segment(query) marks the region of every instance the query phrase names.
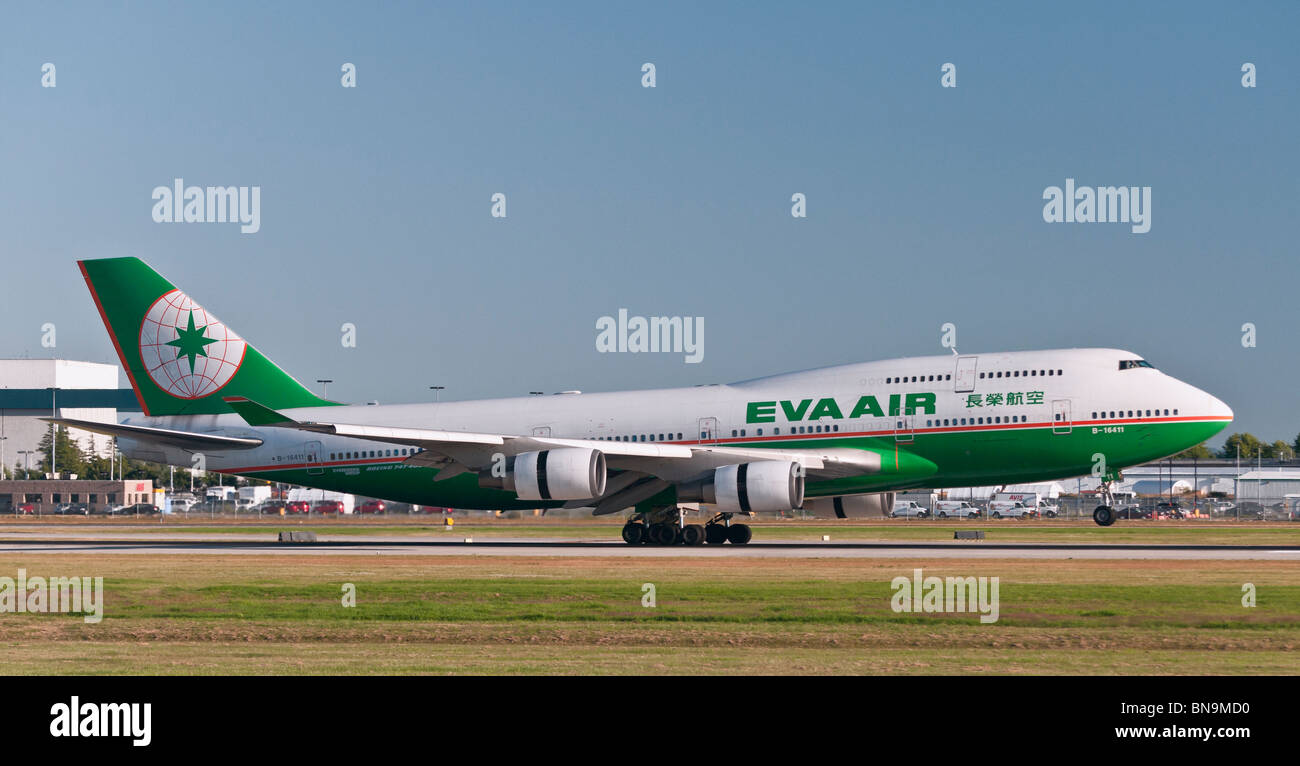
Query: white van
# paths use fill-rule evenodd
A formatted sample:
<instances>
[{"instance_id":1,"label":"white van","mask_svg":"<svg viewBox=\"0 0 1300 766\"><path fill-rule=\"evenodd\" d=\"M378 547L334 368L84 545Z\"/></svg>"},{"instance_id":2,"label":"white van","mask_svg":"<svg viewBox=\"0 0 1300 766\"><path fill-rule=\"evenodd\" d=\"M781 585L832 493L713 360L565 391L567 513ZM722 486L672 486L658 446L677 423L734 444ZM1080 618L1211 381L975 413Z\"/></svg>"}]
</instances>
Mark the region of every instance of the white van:
<instances>
[{"instance_id":1,"label":"white van","mask_svg":"<svg viewBox=\"0 0 1300 766\"><path fill-rule=\"evenodd\" d=\"M936 503L934 509L934 515L938 518L979 518L982 514L981 509L966 501L944 500Z\"/></svg>"},{"instance_id":2,"label":"white van","mask_svg":"<svg viewBox=\"0 0 1300 766\"><path fill-rule=\"evenodd\" d=\"M1024 519L1035 518L1038 514L1037 509L1018 501L1000 500L992 500L989 505L989 517L993 519L1009 518Z\"/></svg>"},{"instance_id":3,"label":"white van","mask_svg":"<svg viewBox=\"0 0 1300 766\"><path fill-rule=\"evenodd\" d=\"M921 518L927 518L930 514L929 509L921 506L913 501L901 501L896 501L890 514L890 518L906 518L910 517Z\"/></svg>"}]
</instances>

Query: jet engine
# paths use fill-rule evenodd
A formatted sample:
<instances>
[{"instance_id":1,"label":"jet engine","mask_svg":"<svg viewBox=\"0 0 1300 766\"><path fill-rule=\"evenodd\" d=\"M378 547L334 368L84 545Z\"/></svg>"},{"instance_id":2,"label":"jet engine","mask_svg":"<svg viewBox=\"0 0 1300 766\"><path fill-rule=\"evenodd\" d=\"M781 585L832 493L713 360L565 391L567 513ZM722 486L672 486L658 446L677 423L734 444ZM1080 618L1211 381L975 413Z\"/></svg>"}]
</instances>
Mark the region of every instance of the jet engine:
<instances>
[{"instance_id":1,"label":"jet engine","mask_svg":"<svg viewBox=\"0 0 1300 766\"><path fill-rule=\"evenodd\" d=\"M716 505L718 510L724 512L764 512L789 511L800 506L803 501L804 487L803 469L793 461L760 461L719 467L706 479L678 486L678 500L684 502L702 502Z\"/></svg>"},{"instance_id":2,"label":"jet engine","mask_svg":"<svg viewBox=\"0 0 1300 766\"><path fill-rule=\"evenodd\" d=\"M803 509L811 513L814 518L835 518L846 519L887 517L893 507L895 493L874 493L868 494L822 497L806 500L803 505Z\"/></svg>"},{"instance_id":3,"label":"jet engine","mask_svg":"<svg viewBox=\"0 0 1300 766\"><path fill-rule=\"evenodd\" d=\"M504 476L495 476L490 468L479 472L479 486L507 489L514 492L521 500L580 500L598 497L605 492L607 475L605 455L598 450L587 448L561 448L548 450L525 452L507 459Z\"/></svg>"}]
</instances>

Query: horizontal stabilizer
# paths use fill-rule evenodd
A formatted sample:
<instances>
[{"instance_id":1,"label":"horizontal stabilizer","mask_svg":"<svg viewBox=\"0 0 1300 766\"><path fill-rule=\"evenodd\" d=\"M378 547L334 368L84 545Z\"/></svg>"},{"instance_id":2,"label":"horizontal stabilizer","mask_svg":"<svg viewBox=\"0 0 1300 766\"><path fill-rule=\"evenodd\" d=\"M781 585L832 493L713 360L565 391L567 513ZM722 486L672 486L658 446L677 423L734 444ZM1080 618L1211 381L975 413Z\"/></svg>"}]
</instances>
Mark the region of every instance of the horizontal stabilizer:
<instances>
[{"instance_id":1,"label":"horizontal stabilizer","mask_svg":"<svg viewBox=\"0 0 1300 766\"><path fill-rule=\"evenodd\" d=\"M41 418L43 420L71 428L113 436L117 436L194 451L199 451L252 449L261 445L263 440L256 438L234 437L157 428L63 418Z\"/></svg>"}]
</instances>

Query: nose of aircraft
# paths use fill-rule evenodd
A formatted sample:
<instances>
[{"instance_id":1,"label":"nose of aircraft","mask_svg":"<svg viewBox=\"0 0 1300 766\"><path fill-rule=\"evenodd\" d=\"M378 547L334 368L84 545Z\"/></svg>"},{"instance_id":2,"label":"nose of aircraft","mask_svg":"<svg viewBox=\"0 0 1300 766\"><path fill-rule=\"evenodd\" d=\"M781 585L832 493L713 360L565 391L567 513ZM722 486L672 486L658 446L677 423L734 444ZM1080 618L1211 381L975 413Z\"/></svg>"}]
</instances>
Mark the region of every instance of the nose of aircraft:
<instances>
[{"instance_id":1,"label":"nose of aircraft","mask_svg":"<svg viewBox=\"0 0 1300 766\"><path fill-rule=\"evenodd\" d=\"M1212 417L1224 419L1225 425L1233 419L1234 414L1230 407L1224 402L1215 396L1206 393L1207 405L1207 413Z\"/></svg>"}]
</instances>

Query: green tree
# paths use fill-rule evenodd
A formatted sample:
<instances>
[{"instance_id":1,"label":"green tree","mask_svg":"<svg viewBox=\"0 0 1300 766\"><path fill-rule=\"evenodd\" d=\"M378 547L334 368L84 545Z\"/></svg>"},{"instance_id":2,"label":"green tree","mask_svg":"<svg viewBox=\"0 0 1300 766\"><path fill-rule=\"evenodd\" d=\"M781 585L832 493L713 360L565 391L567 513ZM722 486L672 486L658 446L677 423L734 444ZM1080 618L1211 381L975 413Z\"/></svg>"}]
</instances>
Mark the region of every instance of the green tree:
<instances>
[{"instance_id":1,"label":"green tree","mask_svg":"<svg viewBox=\"0 0 1300 766\"><path fill-rule=\"evenodd\" d=\"M1235 459L1239 454L1242 459L1253 459L1262 447L1261 441L1253 435L1248 433L1234 433L1227 438L1219 456L1226 459Z\"/></svg>"},{"instance_id":2,"label":"green tree","mask_svg":"<svg viewBox=\"0 0 1300 766\"><path fill-rule=\"evenodd\" d=\"M50 456L51 452L51 444L55 445L57 461L56 466L61 474L76 474L80 476L84 475L86 467L82 450L79 446L69 435L65 427L56 427L54 438L47 432L39 444L38 450L43 454L39 466L41 473L50 473L52 469Z\"/></svg>"},{"instance_id":3,"label":"green tree","mask_svg":"<svg viewBox=\"0 0 1300 766\"><path fill-rule=\"evenodd\" d=\"M1194 458L1201 459L1209 459L1215 456L1204 442L1187 449L1175 455L1174 459L1190 459Z\"/></svg>"}]
</instances>

